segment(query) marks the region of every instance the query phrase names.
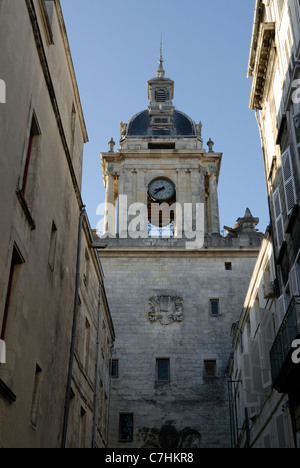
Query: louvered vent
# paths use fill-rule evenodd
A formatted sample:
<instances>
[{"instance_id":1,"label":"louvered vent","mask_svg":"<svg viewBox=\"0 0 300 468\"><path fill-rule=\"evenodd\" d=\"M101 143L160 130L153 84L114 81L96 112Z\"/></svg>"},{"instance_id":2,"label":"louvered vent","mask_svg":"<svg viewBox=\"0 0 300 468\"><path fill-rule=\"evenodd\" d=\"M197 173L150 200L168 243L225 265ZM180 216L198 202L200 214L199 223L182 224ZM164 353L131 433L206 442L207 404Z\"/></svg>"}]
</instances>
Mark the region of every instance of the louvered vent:
<instances>
[{"instance_id":1,"label":"louvered vent","mask_svg":"<svg viewBox=\"0 0 300 468\"><path fill-rule=\"evenodd\" d=\"M162 89L159 89L155 91L155 98L156 102L165 102L167 99L167 94L166 90Z\"/></svg>"}]
</instances>

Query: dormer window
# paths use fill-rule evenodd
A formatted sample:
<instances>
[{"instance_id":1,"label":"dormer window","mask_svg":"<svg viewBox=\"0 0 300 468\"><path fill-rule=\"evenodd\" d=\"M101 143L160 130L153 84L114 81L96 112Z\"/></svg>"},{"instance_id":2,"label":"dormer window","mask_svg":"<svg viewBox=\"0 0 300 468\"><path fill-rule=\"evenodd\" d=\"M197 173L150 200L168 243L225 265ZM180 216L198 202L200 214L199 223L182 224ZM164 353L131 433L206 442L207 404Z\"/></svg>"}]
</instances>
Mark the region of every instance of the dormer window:
<instances>
[{"instance_id":1,"label":"dormer window","mask_svg":"<svg viewBox=\"0 0 300 468\"><path fill-rule=\"evenodd\" d=\"M155 98L156 102L165 102L167 99L167 91L164 89L157 89L155 92Z\"/></svg>"}]
</instances>

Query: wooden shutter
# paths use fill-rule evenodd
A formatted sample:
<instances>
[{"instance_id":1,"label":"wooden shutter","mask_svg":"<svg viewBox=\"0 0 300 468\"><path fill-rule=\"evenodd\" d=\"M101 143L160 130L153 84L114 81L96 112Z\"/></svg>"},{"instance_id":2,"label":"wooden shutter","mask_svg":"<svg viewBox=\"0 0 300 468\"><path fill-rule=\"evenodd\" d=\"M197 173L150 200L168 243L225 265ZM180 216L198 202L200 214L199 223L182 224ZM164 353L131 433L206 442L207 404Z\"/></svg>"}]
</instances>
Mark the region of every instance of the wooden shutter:
<instances>
[{"instance_id":1,"label":"wooden shutter","mask_svg":"<svg viewBox=\"0 0 300 468\"><path fill-rule=\"evenodd\" d=\"M286 205L287 214L289 215L293 209L293 208L296 203L296 194L292 163L291 156L290 147L281 155L282 167L282 172L284 185L284 189Z\"/></svg>"},{"instance_id":2,"label":"wooden shutter","mask_svg":"<svg viewBox=\"0 0 300 468\"><path fill-rule=\"evenodd\" d=\"M284 227L282 211L282 210L279 187L277 187L273 194L273 203L276 229L277 243L278 248L279 250L282 244L285 239Z\"/></svg>"},{"instance_id":3,"label":"wooden shutter","mask_svg":"<svg viewBox=\"0 0 300 468\"><path fill-rule=\"evenodd\" d=\"M299 264L296 262L294 266L292 268L290 272L290 282L292 293L295 296L299 296L300 294L300 277Z\"/></svg>"},{"instance_id":4,"label":"wooden shutter","mask_svg":"<svg viewBox=\"0 0 300 468\"><path fill-rule=\"evenodd\" d=\"M284 294L278 298L277 303L277 328L278 330L285 316L287 309L287 299L286 294Z\"/></svg>"},{"instance_id":5,"label":"wooden shutter","mask_svg":"<svg viewBox=\"0 0 300 468\"><path fill-rule=\"evenodd\" d=\"M259 344L257 339L249 338L249 351L250 365L251 385L251 389L254 394L259 395L264 395L264 389L262 384L261 371L261 366L259 348Z\"/></svg>"},{"instance_id":6,"label":"wooden shutter","mask_svg":"<svg viewBox=\"0 0 300 468\"><path fill-rule=\"evenodd\" d=\"M243 389L243 393L244 403L246 407L255 407L259 406L259 399L258 395L254 394L252 390L252 387L251 382L252 380L251 375L249 354L245 353L243 354L242 355L242 375Z\"/></svg>"},{"instance_id":7,"label":"wooden shutter","mask_svg":"<svg viewBox=\"0 0 300 468\"><path fill-rule=\"evenodd\" d=\"M267 388L272 384L272 380L270 358L270 351L274 341L275 336L273 322L273 315L271 311L264 309L259 308L259 312L260 326L258 338L259 340L259 347L261 367L261 372L262 384L263 388Z\"/></svg>"}]
</instances>

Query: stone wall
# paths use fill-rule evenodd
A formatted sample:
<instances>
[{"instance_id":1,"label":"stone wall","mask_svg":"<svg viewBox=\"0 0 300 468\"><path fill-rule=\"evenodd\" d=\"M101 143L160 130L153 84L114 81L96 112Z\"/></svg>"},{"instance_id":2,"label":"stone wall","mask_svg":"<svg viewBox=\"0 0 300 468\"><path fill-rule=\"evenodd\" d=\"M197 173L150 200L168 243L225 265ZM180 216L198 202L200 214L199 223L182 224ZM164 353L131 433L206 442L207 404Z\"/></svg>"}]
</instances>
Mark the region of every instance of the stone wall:
<instances>
[{"instance_id":1,"label":"stone wall","mask_svg":"<svg viewBox=\"0 0 300 468\"><path fill-rule=\"evenodd\" d=\"M213 248L190 252L173 247L166 249L145 246L138 249L109 247L101 253L108 297L117 337L112 357L119 362L119 377L112 380L112 395L109 434L109 447L228 447L230 443L230 434L227 392L227 376L226 371L232 349L230 334L231 326L238 319L259 247ZM119 441L119 413L133 413L134 434L131 442L123 443ZM158 358L170 359L170 382L160 382L156 380L156 362ZM216 361L216 376L206 376L204 360ZM211 313L210 299L219 299L219 314L215 317ZM224 263L231 263L232 269L226 271ZM167 297L172 305L166 306Z\"/></svg>"}]
</instances>

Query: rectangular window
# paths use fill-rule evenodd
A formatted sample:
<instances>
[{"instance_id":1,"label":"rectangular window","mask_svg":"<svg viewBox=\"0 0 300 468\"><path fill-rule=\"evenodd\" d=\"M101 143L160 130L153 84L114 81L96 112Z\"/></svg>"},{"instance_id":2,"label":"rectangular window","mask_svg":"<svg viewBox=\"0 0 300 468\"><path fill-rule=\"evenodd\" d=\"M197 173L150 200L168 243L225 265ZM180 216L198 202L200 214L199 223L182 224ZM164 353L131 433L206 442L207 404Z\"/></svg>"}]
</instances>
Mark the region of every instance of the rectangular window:
<instances>
[{"instance_id":1,"label":"rectangular window","mask_svg":"<svg viewBox=\"0 0 300 468\"><path fill-rule=\"evenodd\" d=\"M133 414L120 414L119 417L119 441L122 442L132 442L133 440Z\"/></svg>"},{"instance_id":2,"label":"rectangular window","mask_svg":"<svg viewBox=\"0 0 300 468\"><path fill-rule=\"evenodd\" d=\"M86 288L87 286L88 288L89 276L89 263L90 259L89 258L88 252L89 251L85 250L85 260L83 276L83 282Z\"/></svg>"},{"instance_id":3,"label":"rectangular window","mask_svg":"<svg viewBox=\"0 0 300 468\"><path fill-rule=\"evenodd\" d=\"M110 372L111 378L118 378L119 374L119 363L117 359L112 359L111 363L111 367Z\"/></svg>"},{"instance_id":4,"label":"rectangular window","mask_svg":"<svg viewBox=\"0 0 300 468\"><path fill-rule=\"evenodd\" d=\"M13 301L13 297L16 287L16 279L17 271L19 266L25 262L19 251L17 247L18 246L14 246L13 251L11 264L5 301L5 306L4 313L2 321L0 339L4 341L6 332L9 313L10 308Z\"/></svg>"},{"instance_id":5,"label":"rectangular window","mask_svg":"<svg viewBox=\"0 0 300 468\"><path fill-rule=\"evenodd\" d=\"M85 325L84 344L84 354L83 359L85 370L88 372L89 365L90 349L91 329L90 324L87 318L85 320Z\"/></svg>"},{"instance_id":6,"label":"rectangular window","mask_svg":"<svg viewBox=\"0 0 300 468\"><path fill-rule=\"evenodd\" d=\"M30 169L34 164L35 155L37 154L37 142L38 138L41 134L39 128L35 115L33 115L31 125L28 144L25 161L22 180L22 186L21 191L24 198L26 193L31 190L31 186L30 182L32 178L32 174Z\"/></svg>"},{"instance_id":7,"label":"rectangular window","mask_svg":"<svg viewBox=\"0 0 300 468\"><path fill-rule=\"evenodd\" d=\"M225 270L228 271L232 270L232 263L230 262L226 262L225 265Z\"/></svg>"},{"instance_id":8,"label":"rectangular window","mask_svg":"<svg viewBox=\"0 0 300 468\"><path fill-rule=\"evenodd\" d=\"M54 4L54 0L39 0L43 19L44 23L45 31L49 45L54 43L53 36L53 32L52 28L53 24Z\"/></svg>"},{"instance_id":9,"label":"rectangular window","mask_svg":"<svg viewBox=\"0 0 300 468\"><path fill-rule=\"evenodd\" d=\"M211 315L215 316L219 315L219 299L210 299L210 311Z\"/></svg>"},{"instance_id":10,"label":"rectangular window","mask_svg":"<svg viewBox=\"0 0 300 468\"><path fill-rule=\"evenodd\" d=\"M164 382L168 382L170 379L170 363L169 359L157 359L156 362L156 381Z\"/></svg>"},{"instance_id":11,"label":"rectangular window","mask_svg":"<svg viewBox=\"0 0 300 468\"><path fill-rule=\"evenodd\" d=\"M55 224L53 221L52 226L51 233L50 244L48 260L48 264L50 268L53 272L54 269L55 259L56 250L57 236L57 229Z\"/></svg>"},{"instance_id":12,"label":"rectangular window","mask_svg":"<svg viewBox=\"0 0 300 468\"><path fill-rule=\"evenodd\" d=\"M87 419L86 415L86 411L84 407L84 406L81 405L80 410L79 429L79 448L85 448L86 446L86 423L87 423L86 419Z\"/></svg>"},{"instance_id":13,"label":"rectangular window","mask_svg":"<svg viewBox=\"0 0 300 468\"><path fill-rule=\"evenodd\" d=\"M216 375L216 360L205 360L204 362L205 372L205 376L210 377L215 377Z\"/></svg>"}]
</instances>

